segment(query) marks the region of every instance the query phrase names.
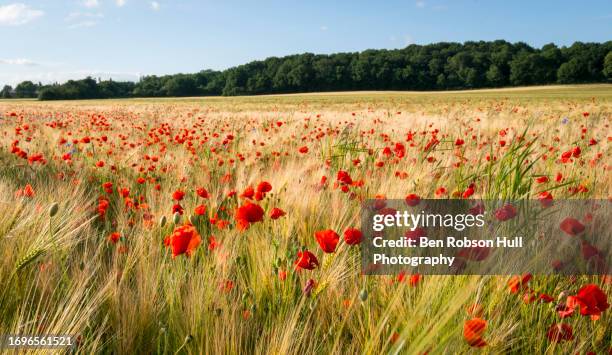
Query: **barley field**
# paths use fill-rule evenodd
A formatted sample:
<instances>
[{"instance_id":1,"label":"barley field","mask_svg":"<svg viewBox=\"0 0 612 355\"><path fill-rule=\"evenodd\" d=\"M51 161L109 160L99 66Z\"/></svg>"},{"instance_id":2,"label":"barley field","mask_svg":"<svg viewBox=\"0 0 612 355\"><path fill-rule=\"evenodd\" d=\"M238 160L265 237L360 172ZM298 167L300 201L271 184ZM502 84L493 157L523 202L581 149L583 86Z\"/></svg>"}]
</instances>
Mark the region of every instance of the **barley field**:
<instances>
[{"instance_id":1,"label":"barley field","mask_svg":"<svg viewBox=\"0 0 612 355\"><path fill-rule=\"evenodd\" d=\"M362 275L360 252L360 207L363 200L376 198L495 199L609 199L612 195L611 151L612 85L585 85L437 93L367 92L225 98L141 99L45 102L18 100L0 102L0 334L75 334L74 353L167 354L231 354L530 353L612 353L612 276L572 276L510 275L490 276ZM592 223L578 215L581 224Z\"/></svg>"}]
</instances>

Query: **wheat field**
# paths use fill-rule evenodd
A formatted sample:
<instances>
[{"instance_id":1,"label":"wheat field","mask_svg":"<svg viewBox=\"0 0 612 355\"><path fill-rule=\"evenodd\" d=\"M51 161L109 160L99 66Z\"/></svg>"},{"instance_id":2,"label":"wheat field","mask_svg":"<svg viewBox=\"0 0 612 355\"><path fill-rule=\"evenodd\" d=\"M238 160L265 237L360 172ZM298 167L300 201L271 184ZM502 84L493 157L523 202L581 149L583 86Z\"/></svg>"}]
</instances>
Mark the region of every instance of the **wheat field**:
<instances>
[{"instance_id":1,"label":"wheat field","mask_svg":"<svg viewBox=\"0 0 612 355\"><path fill-rule=\"evenodd\" d=\"M71 334L77 337L76 353L257 354L446 353L612 353L612 318L609 306L612 284L611 276L438 276L416 275L362 276L359 245L345 235L348 228L360 228L360 202L373 198L404 198L409 194L438 199L480 198L521 199L611 198L612 84L438 93L365 92L226 98L144 99L42 102L34 101L0 101L0 334ZM322 230L334 230L339 240L331 252L324 252L314 235Z\"/></svg>"}]
</instances>

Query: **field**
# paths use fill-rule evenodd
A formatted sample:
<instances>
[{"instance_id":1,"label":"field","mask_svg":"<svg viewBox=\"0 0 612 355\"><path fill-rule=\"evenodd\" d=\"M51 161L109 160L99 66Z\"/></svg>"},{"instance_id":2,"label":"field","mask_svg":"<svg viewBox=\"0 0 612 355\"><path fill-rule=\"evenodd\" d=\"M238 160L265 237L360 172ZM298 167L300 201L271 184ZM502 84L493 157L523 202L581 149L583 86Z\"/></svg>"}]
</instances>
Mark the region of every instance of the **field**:
<instances>
[{"instance_id":1,"label":"field","mask_svg":"<svg viewBox=\"0 0 612 355\"><path fill-rule=\"evenodd\" d=\"M0 334L78 334L78 353L259 353L268 354L387 353L612 353L611 276L425 276L421 275L361 276L358 232L361 201L371 198L404 198L411 193L423 198L579 199L612 197L611 150L612 84L438 93L344 93L224 98L146 99L50 102L0 100ZM340 235L331 252L325 252L314 234L327 229Z\"/></svg>"}]
</instances>

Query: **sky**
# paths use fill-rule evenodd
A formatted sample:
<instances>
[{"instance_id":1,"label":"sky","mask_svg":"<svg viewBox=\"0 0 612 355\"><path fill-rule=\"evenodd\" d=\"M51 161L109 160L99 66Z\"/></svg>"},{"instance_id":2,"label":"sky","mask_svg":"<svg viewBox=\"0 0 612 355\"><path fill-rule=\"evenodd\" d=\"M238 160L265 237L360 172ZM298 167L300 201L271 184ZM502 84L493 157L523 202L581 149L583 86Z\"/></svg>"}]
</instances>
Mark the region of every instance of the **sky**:
<instances>
[{"instance_id":1,"label":"sky","mask_svg":"<svg viewBox=\"0 0 612 355\"><path fill-rule=\"evenodd\" d=\"M574 41L601 42L612 40L612 0L572 1L437 0L326 1L322 0L295 1L171 0L0 0L0 85L13 85L24 80L48 83L84 78L89 75L95 78L136 81L141 75L197 72L204 69L220 70L254 60L305 52L322 53L401 48L411 44L426 44L444 41L492 40L503 39L513 42L522 41L538 47L551 42L561 45L571 45Z\"/></svg>"}]
</instances>

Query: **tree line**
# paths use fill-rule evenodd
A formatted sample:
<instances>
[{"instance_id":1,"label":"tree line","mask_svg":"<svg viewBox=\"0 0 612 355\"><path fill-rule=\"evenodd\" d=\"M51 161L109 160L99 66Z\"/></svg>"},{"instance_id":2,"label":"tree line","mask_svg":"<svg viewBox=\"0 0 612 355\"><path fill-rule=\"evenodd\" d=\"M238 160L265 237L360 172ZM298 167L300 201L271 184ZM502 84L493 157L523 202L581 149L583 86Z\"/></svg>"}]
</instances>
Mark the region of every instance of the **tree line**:
<instances>
[{"instance_id":1,"label":"tree line","mask_svg":"<svg viewBox=\"0 0 612 355\"><path fill-rule=\"evenodd\" d=\"M359 52L318 55L310 53L268 58L233 67L222 71L204 70L194 74L156 75L144 76L137 82L105 80L95 80L90 77L80 80L70 80L62 84L41 85L26 80L13 88L6 86L0 92L0 98L37 98L41 100L144 97L223 96L359 90L435 90L466 89L532 85L612 82L612 41L601 43L589 43L577 42L570 46L559 47L551 43L535 49L524 42L513 43L499 40L458 43L438 43L426 45L410 45L402 49L386 50L367 50Z\"/></svg>"}]
</instances>

